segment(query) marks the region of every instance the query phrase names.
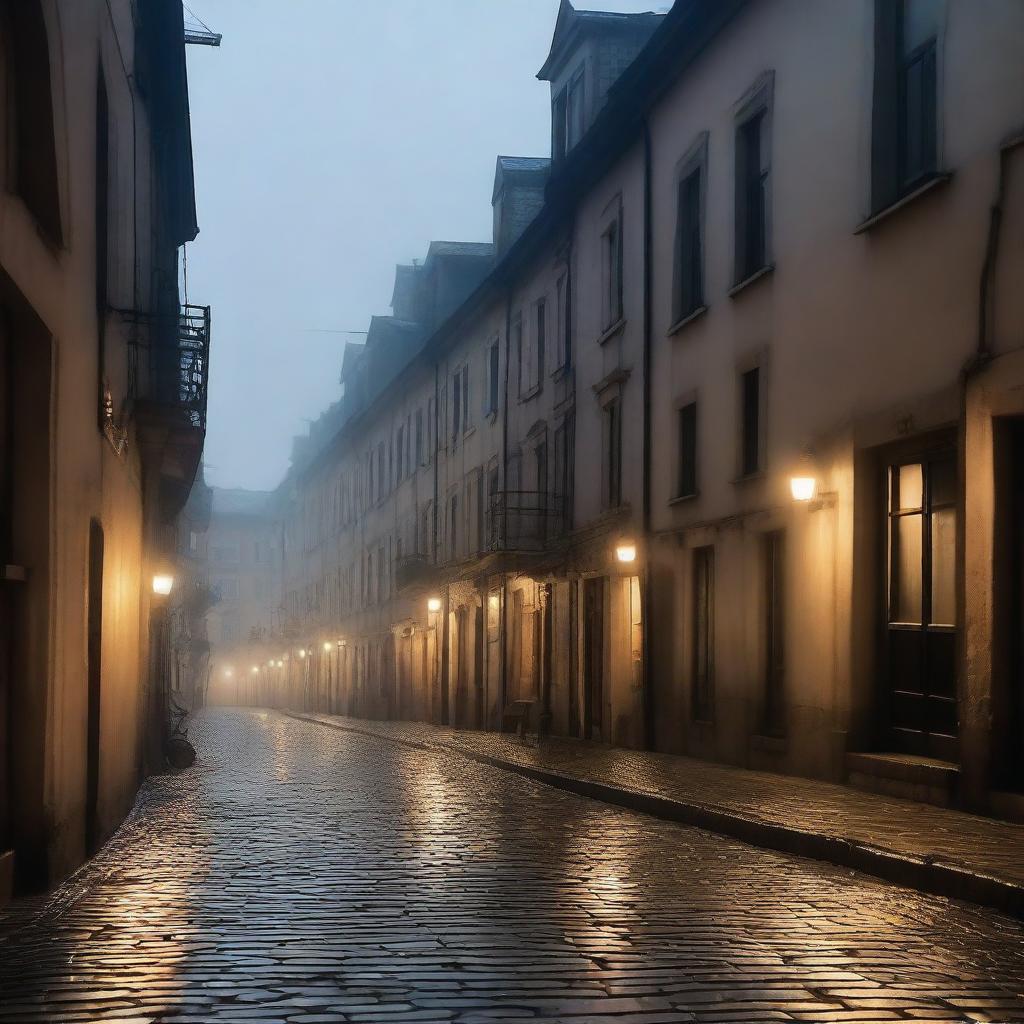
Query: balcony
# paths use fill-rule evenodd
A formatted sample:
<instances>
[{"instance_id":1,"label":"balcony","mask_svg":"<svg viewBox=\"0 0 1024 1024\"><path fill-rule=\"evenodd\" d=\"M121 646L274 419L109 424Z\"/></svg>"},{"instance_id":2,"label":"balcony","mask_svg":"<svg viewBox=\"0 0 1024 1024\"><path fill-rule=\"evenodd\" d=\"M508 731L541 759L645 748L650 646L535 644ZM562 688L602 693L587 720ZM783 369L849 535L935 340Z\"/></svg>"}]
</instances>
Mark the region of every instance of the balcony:
<instances>
[{"instance_id":1,"label":"balcony","mask_svg":"<svg viewBox=\"0 0 1024 1024\"><path fill-rule=\"evenodd\" d=\"M171 387L171 400L177 402L193 428L204 431L206 427L211 311L209 306L184 305L180 309L176 339L176 360Z\"/></svg>"},{"instance_id":2,"label":"balcony","mask_svg":"<svg viewBox=\"0 0 1024 1024\"><path fill-rule=\"evenodd\" d=\"M147 464L159 477L159 501L165 516L170 519L185 506L202 454L206 430L211 314L209 306L185 305L168 314L134 315L135 321L149 326L150 355L146 390L135 408L140 448Z\"/></svg>"},{"instance_id":3,"label":"balcony","mask_svg":"<svg viewBox=\"0 0 1024 1024\"><path fill-rule=\"evenodd\" d=\"M553 541L561 537L565 531L564 506L560 498L544 492L516 491L502 491L492 496L489 511L488 548L493 552L541 552Z\"/></svg>"},{"instance_id":4,"label":"balcony","mask_svg":"<svg viewBox=\"0 0 1024 1024\"><path fill-rule=\"evenodd\" d=\"M395 577L396 589L401 593L421 591L428 589L436 571L424 554L411 554L397 558L395 566Z\"/></svg>"}]
</instances>

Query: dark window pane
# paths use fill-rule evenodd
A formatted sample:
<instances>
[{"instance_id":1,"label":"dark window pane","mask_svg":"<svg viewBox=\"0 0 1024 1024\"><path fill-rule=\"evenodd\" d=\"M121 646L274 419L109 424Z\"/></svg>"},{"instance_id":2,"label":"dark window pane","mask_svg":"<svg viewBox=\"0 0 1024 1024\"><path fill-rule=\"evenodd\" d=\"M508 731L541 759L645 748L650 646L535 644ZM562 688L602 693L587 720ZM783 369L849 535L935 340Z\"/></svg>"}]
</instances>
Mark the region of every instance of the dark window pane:
<instances>
[{"instance_id":1,"label":"dark window pane","mask_svg":"<svg viewBox=\"0 0 1024 1024\"><path fill-rule=\"evenodd\" d=\"M691 403L679 410L679 496L695 495L697 488L697 445L697 430L696 403Z\"/></svg>"},{"instance_id":2,"label":"dark window pane","mask_svg":"<svg viewBox=\"0 0 1024 1024\"><path fill-rule=\"evenodd\" d=\"M760 467L760 392L759 369L755 368L742 374L742 475L749 475L757 472Z\"/></svg>"},{"instance_id":3,"label":"dark window pane","mask_svg":"<svg viewBox=\"0 0 1024 1024\"><path fill-rule=\"evenodd\" d=\"M741 263L744 277L748 276L764 266L766 261L766 191L767 173L764 144L765 111L762 110L745 122L740 129L740 141L742 161L743 221L741 238L743 250Z\"/></svg>"}]
</instances>

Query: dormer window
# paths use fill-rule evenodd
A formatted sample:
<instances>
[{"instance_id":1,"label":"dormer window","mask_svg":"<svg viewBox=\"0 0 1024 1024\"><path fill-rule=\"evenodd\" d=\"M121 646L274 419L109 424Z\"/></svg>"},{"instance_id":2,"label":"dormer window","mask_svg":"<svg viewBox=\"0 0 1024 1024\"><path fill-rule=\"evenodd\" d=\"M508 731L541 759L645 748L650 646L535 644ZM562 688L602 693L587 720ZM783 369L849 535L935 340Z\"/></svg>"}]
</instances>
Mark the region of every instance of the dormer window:
<instances>
[{"instance_id":1,"label":"dormer window","mask_svg":"<svg viewBox=\"0 0 1024 1024\"><path fill-rule=\"evenodd\" d=\"M585 69L582 65L574 74L566 87L559 91L552 102L552 155L555 160L561 159L574 147L579 143L585 131Z\"/></svg>"},{"instance_id":2,"label":"dormer window","mask_svg":"<svg viewBox=\"0 0 1024 1024\"><path fill-rule=\"evenodd\" d=\"M558 160L564 157L567 151L567 90L563 89L554 99L552 105L552 159Z\"/></svg>"},{"instance_id":3,"label":"dormer window","mask_svg":"<svg viewBox=\"0 0 1024 1024\"><path fill-rule=\"evenodd\" d=\"M568 150L572 148L579 143L584 133L585 127L584 88L584 68L580 67L571 80L568 89L568 94L566 116L567 125L566 130Z\"/></svg>"}]
</instances>

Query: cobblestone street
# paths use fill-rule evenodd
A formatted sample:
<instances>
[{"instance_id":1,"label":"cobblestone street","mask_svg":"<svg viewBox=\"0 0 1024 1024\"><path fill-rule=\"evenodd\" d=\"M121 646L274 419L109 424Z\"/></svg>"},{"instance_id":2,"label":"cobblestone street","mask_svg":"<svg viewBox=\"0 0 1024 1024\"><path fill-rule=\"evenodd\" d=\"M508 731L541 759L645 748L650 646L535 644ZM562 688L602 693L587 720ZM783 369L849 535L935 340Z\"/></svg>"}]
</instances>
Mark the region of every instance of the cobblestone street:
<instances>
[{"instance_id":1,"label":"cobblestone street","mask_svg":"<svg viewBox=\"0 0 1024 1024\"><path fill-rule=\"evenodd\" d=\"M190 727L201 756L193 772L147 783L136 812L100 855L49 898L23 901L0 917L0 1021L167 1022L495 1021L501 1019L617 1021L1024 1021L1024 927L994 912L900 889L856 873L763 850L555 790L440 750L420 750L267 712L209 711Z\"/></svg>"}]
</instances>

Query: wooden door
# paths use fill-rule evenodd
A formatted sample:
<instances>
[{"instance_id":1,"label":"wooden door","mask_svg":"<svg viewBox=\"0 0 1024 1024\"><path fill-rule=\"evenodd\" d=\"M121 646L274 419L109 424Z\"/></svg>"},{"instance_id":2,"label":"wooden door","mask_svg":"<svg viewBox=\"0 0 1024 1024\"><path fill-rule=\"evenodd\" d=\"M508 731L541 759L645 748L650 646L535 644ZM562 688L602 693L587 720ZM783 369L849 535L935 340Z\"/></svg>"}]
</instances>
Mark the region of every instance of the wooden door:
<instances>
[{"instance_id":1,"label":"wooden door","mask_svg":"<svg viewBox=\"0 0 1024 1024\"><path fill-rule=\"evenodd\" d=\"M959 623L955 579L958 523L955 452L945 450L891 463L888 468L887 618L885 634L887 683L885 715L890 739L897 750L951 760L957 757L958 711L956 685L956 648Z\"/></svg>"}]
</instances>

